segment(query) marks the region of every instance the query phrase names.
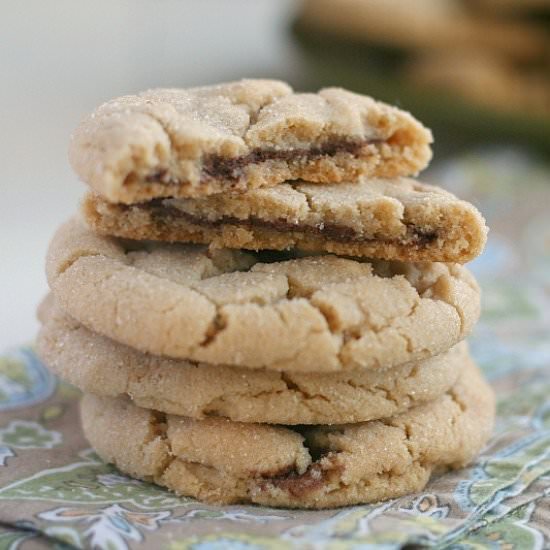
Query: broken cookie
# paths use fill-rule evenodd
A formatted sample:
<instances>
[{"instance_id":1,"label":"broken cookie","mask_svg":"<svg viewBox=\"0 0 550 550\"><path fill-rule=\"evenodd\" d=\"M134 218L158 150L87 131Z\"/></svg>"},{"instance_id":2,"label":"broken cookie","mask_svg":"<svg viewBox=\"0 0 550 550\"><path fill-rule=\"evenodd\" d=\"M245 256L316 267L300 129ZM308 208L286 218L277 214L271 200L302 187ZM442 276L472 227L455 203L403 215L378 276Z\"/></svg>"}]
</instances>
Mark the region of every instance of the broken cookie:
<instances>
[{"instance_id":1,"label":"broken cookie","mask_svg":"<svg viewBox=\"0 0 550 550\"><path fill-rule=\"evenodd\" d=\"M78 127L72 138L69 153L70 162L80 178L110 202L131 204L161 197L197 197L230 190L244 190L279 184L287 180L301 179L313 182L342 182L363 175L389 178L416 174L427 165L431 157L431 133L408 113L370 98L338 88L327 88L315 93L296 93L285 83L273 80L243 80L218 85L187 89L159 89L114 99L101 106Z\"/></svg>"},{"instance_id":2,"label":"broken cookie","mask_svg":"<svg viewBox=\"0 0 550 550\"><path fill-rule=\"evenodd\" d=\"M96 194L87 194L82 209L85 219L94 230L101 234L128 238L188 242L240 249L259 250L263 249L282 250L293 248L309 251L406 261L439 261L465 263L480 254L486 241L487 229L484 219L474 206L437 187L406 178L394 180L364 178L352 183L328 184L287 183L271 188L254 190L243 193L229 193L194 199L160 199L133 205L111 204Z\"/></svg>"}]
</instances>

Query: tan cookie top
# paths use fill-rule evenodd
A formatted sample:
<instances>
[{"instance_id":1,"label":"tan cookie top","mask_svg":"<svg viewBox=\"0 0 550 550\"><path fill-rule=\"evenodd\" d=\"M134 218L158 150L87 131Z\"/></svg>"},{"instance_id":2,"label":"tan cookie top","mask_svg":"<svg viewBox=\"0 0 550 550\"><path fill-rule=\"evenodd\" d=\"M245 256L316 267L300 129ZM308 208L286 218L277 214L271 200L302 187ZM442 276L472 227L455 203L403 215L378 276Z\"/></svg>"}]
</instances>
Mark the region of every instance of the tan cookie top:
<instances>
[{"instance_id":1,"label":"tan cookie top","mask_svg":"<svg viewBox=\"0 0 550 550\"><path fill-rule=\"evenodd\" d=\"M338 182L361 174L390 177L415 174L425 167L431 158L431 133L408 113L372 99L337 88L327 88L315 93L296 93L285 83L272 80L243 80L214 86L186 89L158 89L115 99L101 106L81 123L71 139L69 155L72 166L82 179L111 202L135 203L157 197L181 197L198 196L233 189L241 190L272 185L297 178L317 182Z\"/></svg>"},{"instance_id":2,"label":"tan cookie top","mask_svg":"<svg viewBox=\"0 0 550 550\"><path fill-rule=\"evenodd\" d=\"M261 264L259 256L225 249L210 251L203 247L191 245L162 245L103 237L94 234L78 220L72 220L59 229L50 246L47 259L48 280L59 307L92 330L143 351L210 363L294 371L325 371L358 368L384 368L436 355L449 349L468 334L479 315L479 287L467 270L457 264L405 264L397 262L364 262L331 256L315 256Z\"/></svg>"},{"instance_id":3,"label":"tan cookie top","mask_svg":"<svg viewBox=\"0 0 550 550\"><path fill-rule=\"evenodd\" d=\"M54 373L88 393L106 396L129 395L137 406L194 418L225 417L235 421L280 424L327 424L357 422L392 416L417 404L436 399L454 384L468 359L467 346L463 343L436 357L384 370L359 370L334 373L305 373L281 372L212 365L169 359L142 353L94 333L65 315L54 306L42 313L43 326L37 340L37 353Z\"/></svg>"},{"instance_id":4,"label":"tan cookie top","mask_svg":"<svg viewBox=\"0 0 550 550\"><path fill-rule=\"evenodd\" d=\"M132 476L156 482L180 494L222 504L249 502L272 506L323 508L370 502L393 498L423 489L433 470L461 467L471 461L481 449L491 433L494 417L494 395L476 368L470 361L457 384L437 400L414 408L400 415L385 420L346 425L305 427L300 429L233 422L221 419L194 420L178 416L167 415L134 406L127 399L85 396L82 403L82 417L84 433L101 457Z\"/></svg>"},{"instance_id":5,"label":"tan cookie top","mask_svg":"<svg viewBox=\"0 0 550 550\"><path fill-rule=\"evenodd\" d=\"M219 194L196 199L168 199L131 206L109 203L91 192L83 204L83 213L88 223L99 233L129 238L192 242L232 248L283 250L295 247L304 250L406 261L442 261L465 263L480 254L486 241L487 229L483 218L474 206L439 188L405 178L390 180L364 178L355 183L325 184L287 183L237 194Z\"/></svg>"}]
</instances>

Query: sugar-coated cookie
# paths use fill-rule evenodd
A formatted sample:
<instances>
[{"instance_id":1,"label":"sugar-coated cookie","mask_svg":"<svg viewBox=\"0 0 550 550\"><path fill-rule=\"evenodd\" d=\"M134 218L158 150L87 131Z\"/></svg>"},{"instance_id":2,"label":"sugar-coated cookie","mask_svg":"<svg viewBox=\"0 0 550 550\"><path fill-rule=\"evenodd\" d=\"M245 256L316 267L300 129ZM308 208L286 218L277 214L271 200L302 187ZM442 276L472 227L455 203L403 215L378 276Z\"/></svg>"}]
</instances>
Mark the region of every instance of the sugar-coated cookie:
<instances>
[{"instance_id":1,"label":"sugar-coated cookie","mask_svg":"<svg viewBox=\"0 0 550 550\"><path fill-rule=\"evenodd\" d=\"M97 236L79 220L75 219L60 227L50 246L46 263L49 284L61 309L94 331L145 352L208 363L292 371L315 372L362 368L386 368L434 356L448 350L468 334L479 315L479 287L467 270L458 264L361 261L328 255L304 257L283 261L261 262L267 257L228 249L210 250L198 245L164 245Z\"/></svg>"},{"instance_id":2,"label":"sugar-coated cookie","mask_svg":"<svg viewBox=\"0 0 550 550\"><path fill-rule=\"evenodd\" d=\"M455 386L440 398L394 417L357 424L293 428L260 424L239 423L217 418L198 420L164 414L135 406L125 398L84 396L81 411L84 432L93 447L105 461L113 463L124 473L162 485L181 495L191 496L207 502L224 504L249 502L272 506L303 508L326 508L384 500L421 490L435 471L464 466L476 456L491 434L494 418L494 395L474 364L469 362Z\"/></svg>"},{"instance_id":3,"label":"sugar-coated cookie","mask_svg":"<svg viewBox=\"0 0 550 550\"><path fill-rule=\"evenodd\" d=\"M474 206L439 188L406 178L391 180L364 178L352 183L328 184L288 183L241 193L221 194L195 199L163 199L134 205L112 204L93 192L87 195L82 210L87 223L98 233L126 238L189 242L232 248L283 250L295 247L305 250L343 255L406 261L439 261L464 263L471 260L482 252L486 239L487 229L483 218Z\"/></svg>"},{"instance_id":4,"label":"sugar-coated cookie","mask_svg":"<svg viewBox=\"0 0 550 550\"><path fill-rule=\"evenodd\" d=\"M337 88L327 88L315 93L295 93L286 83L272 80L243 80L218 85L187 89L158 89L115 99L104 104L82 122L72 137L69 153L71 164L81 178L110 202L134 203L161 197L182 197L201 196L229 190L241 190L274 185L288 180L301 179L314 182L337 182L349 180L361 175L392 177L416 174L427 165L431 157L432 134L408 113L368 97Z\"/></svg>"},{"instance_id":5,"label":"sugar-coated cookie","mask_svg":"<svg viewBox=\"0 0 550 550\"><path fill-rule=\"evenodd\" d=\"M85 392L103 396L130 396L136 405L155 410L200 419L208 417L226 417L234 421L279 424L338 424L364 421L392 416L417 405L437 398L453 386L468 360L467 345L462 342L447 352L432 358L382 370L359 370L331 373L299 373L258 370L169 359L140 352L92 332L53 306L44 311L42 317L43 325L37 338L37 353L52 371Z\"/></svg>"}]
</instances>

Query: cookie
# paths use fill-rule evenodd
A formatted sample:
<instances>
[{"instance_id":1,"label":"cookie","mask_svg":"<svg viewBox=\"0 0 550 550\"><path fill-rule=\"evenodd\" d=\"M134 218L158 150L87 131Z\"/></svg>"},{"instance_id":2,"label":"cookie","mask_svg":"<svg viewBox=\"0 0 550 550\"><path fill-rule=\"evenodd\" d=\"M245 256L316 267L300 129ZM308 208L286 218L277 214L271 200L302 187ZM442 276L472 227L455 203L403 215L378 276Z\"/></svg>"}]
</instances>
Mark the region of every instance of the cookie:
<instances>
[{"instance_id":1,"label":"cookie","mask_svg":"<svg viewBox=\"0 0 550 550\"><path fill-rule=\"evenodd\" d=\"M500 17L488 17L469 10L465 3L454 0L418 0L414 2L402 0L306 0L302 3L299 18L300 28L316 36L316 42L322 44L323 55L327 57L327 40L336 37L346 41L362 42L368 45L376 45L397 50L410 57L428 52L488 52L515 62L544 62L548 51L548 40L545 30L517 18L513 20ZM388 71L392 66L392 57L386 55L383 68Z\"/></svg>"},{"instance_id":2,"label":"cookie","mask_svg":"<svg viewBox=\"0 0 550 550\"><path fill-rule=\"evenodd\" d=\"M489 14L491 16L495 16L502 17L504 13L508 18L515 15L538 14L550 13L550 2L547 0L471 0L470 5L480 12Z\"/></svg>"},{"instance_id":3,"label":"cookie","mask_svg":"<svg viewBox=\"0 0 550 550\"><path fill-rule=\"evenodd\" d=\"M408 113L372 99L337 88L325 88L316 93L296 93L285 83L272 80L244 80L214 86L186 89L157 89L115 99L103 105L83 121L72 137L69 153L71 164L81 178L110 202L135 203L161 197L194 197L230 190L242 190L278 184L287 180L302 179L315 182L338 182L352 179L359 175L387 177L416 174L427 165L431 157L432 134Z\"/></svg>"},{"instance_id":4,"label":"cookie","mask_svg":"<svg viewBox=\"0 0 550 550\"><path fill-rule=\"evenodd\" d=\"M547 116L550 114L550 78L545 74L512 65L507 60L491 54L478 52L447 52L423 56L408 63L403 72L408 81L425 90L453 93L464 100L483 105L491 109Z\"/></svg>"},{"instance_id":5,"label":"cookie","mask_svg":"<svg viewBox=\"0 0 550 550\"><path fill-rule=\"evenodd\" d=\"M100 234L137 239L190 242L231 248L283 250L295 247L304 250L354 256L406 261L440 261L465 263L480 254L485 244L487 231L483 217L472 205L439 188L407 179L389 180L364 178L357 183L326 184L287 183L271 188L259 189L237 194L219 194L196 199L161 199L135 205L111 204L92 192L86 196L82 210L87 223Z\"/></svg>"},{"instance_id":6,"label":"cookie","mask_svg":"<svg viewBox=\"0 0 550 550\"><path fill-rule=\"evenodd\" d=\"M44 324L37 337L37 353L53 372L87 393L112 397L129 395L137 406L198 419L208 417L226 417L234 421L279 424L318 424L351 423L393 416L418 404L435 399L453 386L469 357L465 342L436 357L384 370L358 370L341 373L298 373L248 369L169 359L142 353L94 333L64 314L54 306L42 315Z\"/></svg>"},{"instance_id":7,"label":"cookie","mask_svg":"<svg viewBox=\"0 0 550 550\"><path fill-rule=\"evenodd\" d=\"M124 398L84 396L81 409L84 433L93 447L105 461L113 463L124 473L162 485L179 494L214 503L225 504L249 502L271 506L303 508L328 508L384 500L421 490L435 471L461 467L473 460L491 434L494 417L494 395L475 365L468 361L457 384L437 400L414 408L398 416L356 424L294 428L234 422L217 418L194 420L137 407Z\"/></svg>"},{"instance_id":8,"label":"cookie","mask_svg":"<svg viewBox=\"0 0 550 550\"><path fill-rule=\"evenodd\" d=\"M79 220L75 219L59 228L50 246L47 259L48 281L58 304L64 311L94 331L142 351L208 363L292 371L333 371L358 368L382 368L427 358L448 350L468 334L479 315L479 287L467 270L458 264L362 261L325 255L265 263L266 255L224 249L210 250L202 246L150 243L97 236Z\"/></svg>"}]
</instances>

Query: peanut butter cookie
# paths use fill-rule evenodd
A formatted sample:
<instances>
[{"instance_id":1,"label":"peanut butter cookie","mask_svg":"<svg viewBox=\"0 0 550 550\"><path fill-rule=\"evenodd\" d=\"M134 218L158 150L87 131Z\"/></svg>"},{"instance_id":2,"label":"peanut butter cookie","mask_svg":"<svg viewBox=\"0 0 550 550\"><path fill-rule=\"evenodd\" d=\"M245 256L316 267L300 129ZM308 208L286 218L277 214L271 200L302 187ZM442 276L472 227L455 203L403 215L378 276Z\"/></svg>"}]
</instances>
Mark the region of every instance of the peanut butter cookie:
<instances>
[{"instance_id":1,"label":"peanut butter cookie","mask_svg":"<svg viewBox=\"0 0 550 550\"><path fill-rule=\"evenodd\" d=\"M161 199L134 205L113 204L92 193L88 194L83 205L84 218L93 229L102 234L137 239L190 242L231 248L284 250L295 247L305 250L343 255L406 261L440 261L465 263L480 254L485 244L487 231L483 217L474 206L439 188L405 178L391 180L365 178L353 183L327 184L285 183L272 188L254 190L243 193L219 194L197 199Z\"/></svg>"},{"instance_id":2,"label":"peanut butter cookie","mask_svg":"<svg viewBox=\"0 0 550 550\"><path fill-rule=\"evenodd\" d=\"M122 472L166 487L180 495L191 496L207 502L225 504L249 502L272 506L300 508L326 508L378 501L397 497L423 489L433 472L465 466L478 454L490 435L494 419L494 395L475 365L469 362L455 387L436 400L414 408L398 416L362 423L330 426L290 427L240 423L217 418L195 420L140 408L123 398L84 396L81 411L84 432L93 447L104 460L115 464Z\"/></svg>"},{"instance_id":3,"label":"peanut butter cookie","mask_svg":"<svg viewBox=\"0 0 550 550\"><path fill-rule=\"evenodd\" d=\"M55 306L44 313L42 326L37 339L37 353L54 373L88 393L112 397L128 395L137 406L193 418L226 417L234 421L279 424L338 424L364 421L392 416L417 405L437 398L453 386L468 360L467 347L464 342L436 357L382 370L359 370L331 373L304 373L258 370L169 359L143 353L94 333L64 314Z\"/></svg>"},{"instance_id":4,"label":"peanut butter cookie","mask_svg":"<svg viewBox=\"0 0 550 550\"><path fill-rule=\"evenodd\" d=\"M145 352L207 363L291 371L316 372L363 368L385 368L434 356L448 350L468 334L479 315L479 287L467 270L458 264L363 261L326 255L274 261L264 253L254 254L225 249L209 250L203 246L150 243L98 236L76 219L62 226L55 235L48 252L47 269L49 284L61 309L94 331Z\"/></svg>"},{"instance_id":5,"label":"peanut butter cookie","mask_svg":"<svg viewBox=\"0 0 550 550\"><path fill-rule=\"evenodd\" d=\"M115 99L104 104L82 122L72 137L69 153L71 164L81 178L110 202L135 203L161 197L194 197L230 190L242 190L278 184L287 180L300 179L315 182L337 182L349 180L361 175L392 177L416 174L427 165L431 157L432 134L409 114L396 108L339 88L327 88L315 93L296 93L285 83L272 80L244 80L217 85L187 89L158 89Z\"/></svg>"}]
</instances>

